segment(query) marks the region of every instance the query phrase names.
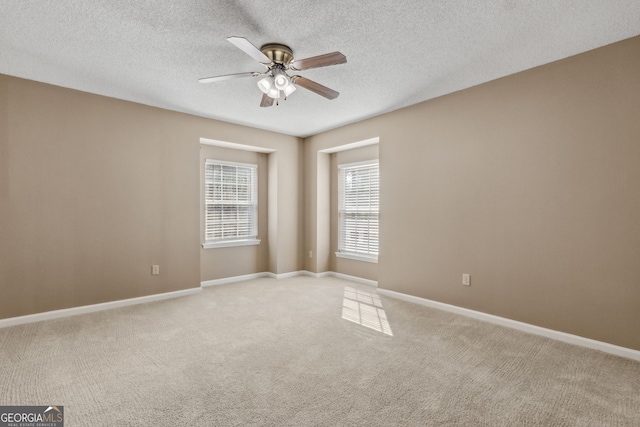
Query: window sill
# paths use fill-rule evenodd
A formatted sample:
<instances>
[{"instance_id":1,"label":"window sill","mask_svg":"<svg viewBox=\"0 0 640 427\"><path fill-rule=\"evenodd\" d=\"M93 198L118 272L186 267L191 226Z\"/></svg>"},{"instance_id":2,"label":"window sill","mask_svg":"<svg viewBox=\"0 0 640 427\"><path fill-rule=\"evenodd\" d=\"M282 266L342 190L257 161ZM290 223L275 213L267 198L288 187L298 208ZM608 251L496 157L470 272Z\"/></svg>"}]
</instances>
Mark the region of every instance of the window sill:
<instances>
[{"instance_id":1,"label":"window sill","mask_svg":"<svg viewBox=\"0 0 640 427\"><path fill-rule=\"evenodd\" d=\"M376 256L369 256L357 254L342 252L335 252L336 257L348 259L368 262L373 263L378 263L378 257Z\"/></svg>"},{"instance_id":2,"label":"window sill","mask_svg":"<svg viewBox=\"0 0 640 427\"><path fill-rule=\"evenodd\" d=\"M257 239L245 239L241 240L226 241L214 242L207 242L201 245L205 249L219 248L226 247L230 247L243 246L256 245L260 244L261 240Z\"/></svg>"}]
</instances>

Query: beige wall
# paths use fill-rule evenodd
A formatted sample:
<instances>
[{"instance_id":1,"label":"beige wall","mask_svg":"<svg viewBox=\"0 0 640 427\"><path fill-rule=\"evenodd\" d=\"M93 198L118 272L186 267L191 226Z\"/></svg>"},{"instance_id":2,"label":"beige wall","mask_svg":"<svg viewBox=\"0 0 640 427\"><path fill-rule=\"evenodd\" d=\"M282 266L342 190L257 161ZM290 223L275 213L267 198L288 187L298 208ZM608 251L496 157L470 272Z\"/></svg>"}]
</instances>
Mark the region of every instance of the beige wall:
<instances>
[{"instance_id":1,"label":"beige wall","mask_svg":"<svg viewBox=\"0 0 640 427\"><path fill-rule=\"evenodd\" d=\"M301 270L302 215L300 161L302 141L298 138L173 112L11 77L0 74L0 285L0 318L4 318L198 287L201 281L200 260L200 137L265 147L276 151L278 167L271 194L277 197L277 214L271 221L277 229L278 237L272 246L268 241L269 255L276 261L269 267L275 274ZM227 274L235 275L235 268L255 258L254 254L236 254L233 247L219 257L235 260ZM256 269L263 269L267 264L263 253L258 257ZM160 264L160 276L151 276L151 264Z\"/></svg>"},{"instance_id":2,"label":"beige wall","mask_svg":"<svg viewBox=\"0 0 640 427\"><path fill-rule=\"evenodd\" d=\"M380 136L381 200L381 243L379 263L379 287L439 301L635 349L640 349L640 90L640 37L635 38L316 136L308 139L307 167L314 153L330 145ZM461 286L461 274L471 273L471 287ZM312 175L305 188L313 193L316 187ZM306 217L309 224L314 224L313 210ZM314 194L306 195L313 202Z\"/></svg>"},{"instance_id":3,"label":"beige wall","mask_svg":"<svg viewBox=\"0 0 640 427\"><path fill-rule=\"evenodd\" d=\"M0 314L2 318L197 287L199 282L198 231L197 186L198 139L181 137L172 113L139 105L0 75L6 108L2 130L3 161L2 228L0 271ZM160 276L151 276L151 264L160 264Z\"/></svg>"}]
</instances>

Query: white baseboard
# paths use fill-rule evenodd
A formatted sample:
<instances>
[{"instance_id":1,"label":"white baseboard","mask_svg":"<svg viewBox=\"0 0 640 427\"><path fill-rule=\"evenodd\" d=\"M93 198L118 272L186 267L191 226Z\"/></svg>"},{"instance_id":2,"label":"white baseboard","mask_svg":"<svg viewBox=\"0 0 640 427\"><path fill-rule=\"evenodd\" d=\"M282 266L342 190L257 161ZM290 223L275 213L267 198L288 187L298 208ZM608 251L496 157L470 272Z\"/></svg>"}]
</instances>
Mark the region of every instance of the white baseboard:
<instances>
[{"instance_id":1,"label":"white baseboard","mask_svg":"<svg viewBox=\"0 0 640 427\"><path fill-rule=\"evenodd\" d=\"M452 305L384 289L378 289L377 293L381 295L457 314L499 325L529 333L542 336L575 345L597 350L638 361L640 361L640 351L619 346L583 337L549 329L489 314Z\"/></svg>"},{"instance_id":2,"label":"white baseboard","mask_svg":"<svg viewBox=\"0 0 640 427\"><path fill-rule=\"evenodd\" d=\"M334 277L355 282L374 287L378 287L378 282L373 280L366 279L354 276L344 274L335 272L327 272L325 273L321 273L333 277Z\"/></svg>"},{"instance_id":3,"label":"white baseboard","mask_svg":"<svg viewBox=\"0 0 640 427\"><path fill-rule=\"evenodd\" d=\"M257 273L218 279L205 281L201 282L201 287L206 287L222 285L232 283L261 278L276 278L275 274L268 272L260 272L262 273Z\"/></svg>"},{"instance_id":4,"label":"white baseboard","mask_svg":"<svg viewBox=\"0 0 640 427\"><path fill-rule=\"evenodd\" d=\"M304 276L317 277L317 274L304 270L277 274L270 272L264 272L230 277L205 281L201 282L201 287L207 287L228 284L250 280L261 278L286 279L291 277Z\"/></svg>"},{"instance_id":5,"label":"white baseboard","mask_svg":"<svg viewBox=\"0 0 640 427\"><path fill-rule=\"evenodd\" d=\"M319 273L315 273L305 270L275 275L277 279L299 276L306 276L316 278L331 277L335 277L341 279L359 283L375 287L378 285L377 281L362 278L355 276L348 275L331 271L327 271Z\"/></svg>"},{"instance_id":6,"label":"white baseboard","mask_svg":"<svg viewBox=\"0 0 640 427\"><path fill-rule=\"evenodd\" d=\"M0 319L0 328L2 328L19 325L83 314L127 306L157 301L185 296L195 294L201 292L202 288L192 288L189 289L152 295L122 300L113 301L102 303L51 311L16 317L4 319Z\"/></svg>"},{"instance_id":7,"label":"white baseboard","mask_svg":"<svg viewBox=\"0 0 640 427\"><path fill-rule=\"evenodd\" d=\"M358 277L330 271L315 273L305 270L284 273L277 274L269 272L264 272L238 276L205 281L201 282L201 286L204 287L214 286L233 283L261 278L266 278L283 279L300 276L304 276L316 278L330 277L334 277L359 283L375 287L377 287L377 281L375 281Z\"/></svg>"},{"instance_id":8,"label":"white baseboard","mask_svg":"<svg viewBox=\"0 0 640 427\"><path fill-rule=\"evenodd\" d=\"M298 273L297 276L305 276L315 278L319 278L328 276L328 274L327 272L323 273L316 273L305 270L303 270L296 272Z\"/></svg>"},{"instance_id":9,"label":"white baseboard","mask_svg":"<svg viewBox=\"0 0 640 427\"><path fill-rule=\"evenodd\" d=\"M274 278L279 279L284 279L292 277L303 276L308 276L313 273L311 273L305 270L304 270L292 272L287 273L275 274L272 273Z\"/></svg>"}]
</instances>

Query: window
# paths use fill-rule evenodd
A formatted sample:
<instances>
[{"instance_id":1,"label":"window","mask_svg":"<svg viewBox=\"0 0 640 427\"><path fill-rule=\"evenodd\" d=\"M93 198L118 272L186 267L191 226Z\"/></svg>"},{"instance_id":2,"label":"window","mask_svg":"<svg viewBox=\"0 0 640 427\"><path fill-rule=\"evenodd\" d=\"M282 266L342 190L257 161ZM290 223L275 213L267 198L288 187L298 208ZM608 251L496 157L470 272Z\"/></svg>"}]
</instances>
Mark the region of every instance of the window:
<instances>
[{"instance_id":1,"label":"window","mask_svg":"<svg viewBox=\"0 0 640 427\"><path fill-rule=\"evenodd\" d=\"M207 159L205 163L205 243L203 247L207 248L256 244L260 242L257 238L257 165L217 161Z\"/></svg>"},{"instance_id":2,"label":"window","mask_svg":"<svg viewBox=\"0 0 640 427\"><path fill-rule=\"evenodd\" d=\"M339 252L335 253L339 257L358 259L366 261L377 262L379 233L378 221L379 211L379 166L377 161L343 165L339 165Z\"/></svg>"}]
</instances>

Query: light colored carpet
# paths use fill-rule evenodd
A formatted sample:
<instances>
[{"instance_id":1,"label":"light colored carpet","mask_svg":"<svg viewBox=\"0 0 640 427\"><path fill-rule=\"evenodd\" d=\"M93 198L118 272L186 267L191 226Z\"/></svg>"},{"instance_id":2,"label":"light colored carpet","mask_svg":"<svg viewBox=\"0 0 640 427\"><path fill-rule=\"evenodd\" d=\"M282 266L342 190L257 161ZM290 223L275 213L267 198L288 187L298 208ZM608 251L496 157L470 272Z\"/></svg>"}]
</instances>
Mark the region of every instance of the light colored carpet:
<instances>
[{"instance_id":1,"label":"light colored carpet","mask_svg":"<svg viewBox=\"0 0 640 427\"><path fill-rule=\"evenodd\" d=\"M301 277L282 280L262 279L205 289L201 294L187 297L8 328L0 330L0 405L65 405L66 426L474 426L640 426L640 363L452 314L374 295L376 289L333 278L319 279Z\"/></svg>"}]
</instances>

